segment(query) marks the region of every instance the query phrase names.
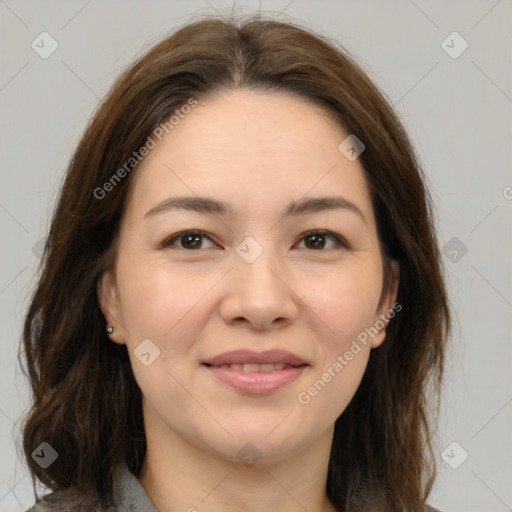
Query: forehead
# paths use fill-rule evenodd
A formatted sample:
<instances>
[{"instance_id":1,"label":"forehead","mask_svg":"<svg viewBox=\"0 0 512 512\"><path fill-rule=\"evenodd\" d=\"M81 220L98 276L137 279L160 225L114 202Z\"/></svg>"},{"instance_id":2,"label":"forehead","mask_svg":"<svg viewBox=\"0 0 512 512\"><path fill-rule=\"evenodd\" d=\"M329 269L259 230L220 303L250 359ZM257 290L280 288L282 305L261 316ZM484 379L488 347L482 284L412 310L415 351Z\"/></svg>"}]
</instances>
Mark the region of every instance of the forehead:
<instances>
[{"instance_id":1,"label":"forehead","mask_svg":"<svg viewBox=\"0 0 512 512\"><path fill-rule=\"evenodd\" d=\"M206 101L200 101L168 131L138 166L133 177L128 204L129 215L139 218L156 203L170 196L186 195L213 196L232 203L238 198L244 212L257 214L269 209L274 202L281 206L306 195L330 195L338 193L358 202L361 209L371 214L371 202L362 167L358 160L350 161L339 151L338 146L348 135L334 120L333 116L324 108L292 95L242 90L228 93Z\"/></svg>"}]
</instances>

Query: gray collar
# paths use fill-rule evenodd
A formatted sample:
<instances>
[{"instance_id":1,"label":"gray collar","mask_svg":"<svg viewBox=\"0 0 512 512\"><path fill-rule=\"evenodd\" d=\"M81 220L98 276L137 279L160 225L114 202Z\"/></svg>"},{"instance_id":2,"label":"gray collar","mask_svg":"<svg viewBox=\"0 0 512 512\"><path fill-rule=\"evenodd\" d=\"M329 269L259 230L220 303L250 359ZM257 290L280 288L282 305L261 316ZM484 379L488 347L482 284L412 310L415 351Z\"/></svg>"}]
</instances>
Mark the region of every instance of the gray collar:
<instances>
[{"instance_id":1,"label":"gray collar","mask_svg":"<svg viewBox=\"0 0 512 512\"><path fill-rule=\"evenodd\" d=\"M119 484L119 495L118 508L119 512L158 512L154 505L153 505L139 481L130 471L127 466L124 466L121 473Z\"/></svg>"}]
</instances>

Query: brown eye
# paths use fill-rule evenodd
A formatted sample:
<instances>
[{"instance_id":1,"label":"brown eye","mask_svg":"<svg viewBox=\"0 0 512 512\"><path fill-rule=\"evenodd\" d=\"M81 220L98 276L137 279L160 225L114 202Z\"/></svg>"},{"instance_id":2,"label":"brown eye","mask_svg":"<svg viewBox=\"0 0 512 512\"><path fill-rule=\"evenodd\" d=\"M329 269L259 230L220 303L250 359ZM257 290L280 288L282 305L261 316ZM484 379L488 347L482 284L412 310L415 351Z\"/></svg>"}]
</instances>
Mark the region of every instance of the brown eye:
<instances>
[{"instance_id":1,"label":"brown eye","mask_svg":"<svg viewBox=\"0 0 512 512\"><path fill-rule=\"evenodd\" d=\"M344 239L333 233L326 231L312 231L307 233L302 237L301 241L304 240L306 245L306 248L319 251L325 249L329 239L334 241L334 246L348 248L348 245Z\"/></svg>"},{"instance_id":2,"label":"brown eye","mask_svg":"<svg viewBox=\"0 0 512 512\"><path fill-rule=\"evenodd\" d=\"M196 250L201 249L203 239L212 240L204 232L198 231L185 231L176 234L170 237L163 242L160 246L161 248L177 246L177 248L189 250ZM178 242L178 245L175 243Z\"/></svg>"},{"instance_id":3,"label":"brown eye","mask_svg":"<svg viewBox=\"0 0 512 512\"><path fill-rule=\"evenodd\" d=\"M210 237L204 232L197 230L185 231L173 235L160 244L160 248L175 248L196 251L209 247L202 247L204 240L209 240L213 246L215 245ZM306 248L315 251L322 252L326 249L337 248L349 248L348 243L341 237L329 231L310 231L302 236L301 241L305 241Z\"/></svg>"}]
</instances>

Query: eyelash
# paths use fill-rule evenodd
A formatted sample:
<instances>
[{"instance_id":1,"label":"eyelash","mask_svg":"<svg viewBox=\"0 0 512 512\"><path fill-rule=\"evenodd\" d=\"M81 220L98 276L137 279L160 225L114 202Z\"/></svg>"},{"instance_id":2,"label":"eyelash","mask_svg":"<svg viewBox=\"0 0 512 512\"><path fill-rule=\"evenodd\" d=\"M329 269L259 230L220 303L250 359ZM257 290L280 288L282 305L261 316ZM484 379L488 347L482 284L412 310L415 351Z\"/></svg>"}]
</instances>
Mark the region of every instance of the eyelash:
<instances>
[{"instance_id":1,"label":"eyelash","mask_svg":"<svg viewBox=\"0 0 512 512\"><path fill-rule=\"evenodd\" d=\"M174 242L187 235L197 235L206 237L213 243L215 243L206 232L199 230L188 230L186 231L182 231L173 235L162 242L159 247L161 249L172 247ZM338 248L350 249L350 245L340 236L332 232L324 230L312 230L303 234L299 240L300 241L312 235L320 235L334 239ZM189 249L181 247L176 247L189 252L198 252L202 249ZM311 249L311 251L318 252L326 252L326 249L319 249L317 250Z\"/></svg>"}]
</instances>

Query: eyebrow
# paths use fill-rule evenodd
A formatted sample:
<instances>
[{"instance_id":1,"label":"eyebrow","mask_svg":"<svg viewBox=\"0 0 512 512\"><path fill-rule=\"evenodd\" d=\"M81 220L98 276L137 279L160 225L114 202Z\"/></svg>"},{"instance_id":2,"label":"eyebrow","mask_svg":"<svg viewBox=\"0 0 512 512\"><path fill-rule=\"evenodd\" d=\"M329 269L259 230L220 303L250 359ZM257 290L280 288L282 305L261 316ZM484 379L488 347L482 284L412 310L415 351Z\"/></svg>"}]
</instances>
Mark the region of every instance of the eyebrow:
<instances>
[{"instance_id":1,"label":"eyebrow","mask_svg":"<svg viewBox=\"0 0 512 512\"><path fill-rule=\"evenodd\" d=\"M230 217L234 217L238 214L229 203L213 199L208 197L192 196L180 196L168 198L162 201L149 210L143 217L146 218L162 213L174 210L180 210L194 211L206 215L210 214ZM367 223L366 219L360 208L354 203L342 197L336 196L329 196L325 197L308 198L297 201L291 201L285 210L280 220L289 217L315 213L326 210L339 209L345 210L353 213L360 217L366 225Z\"/></svg>"}]
</instances>

